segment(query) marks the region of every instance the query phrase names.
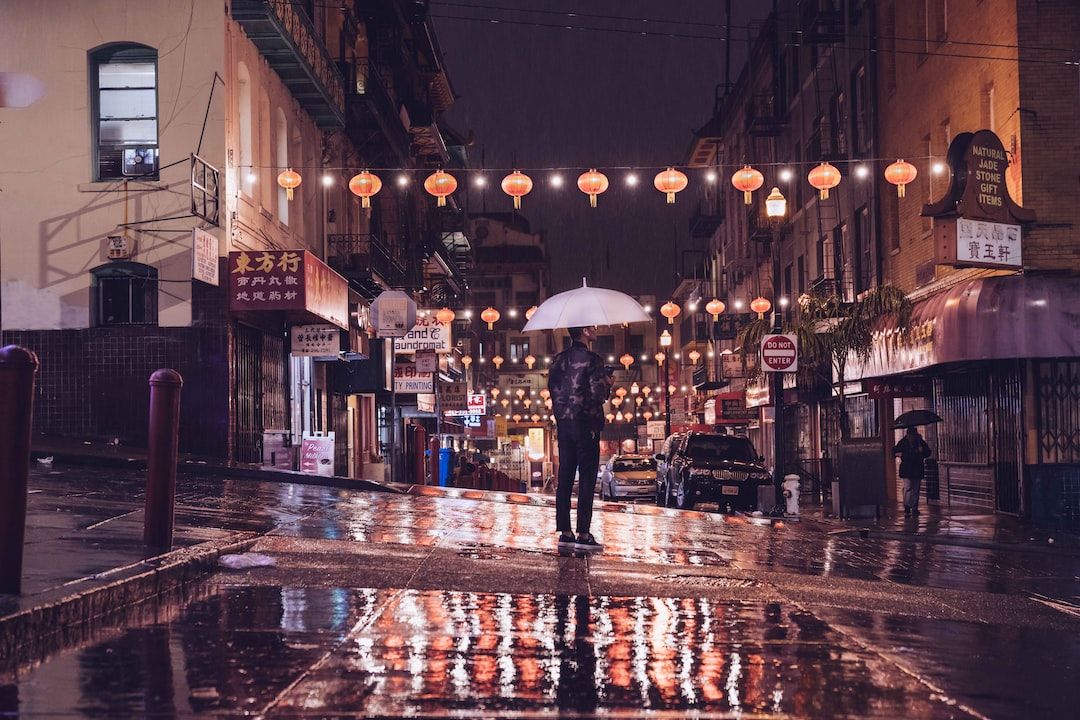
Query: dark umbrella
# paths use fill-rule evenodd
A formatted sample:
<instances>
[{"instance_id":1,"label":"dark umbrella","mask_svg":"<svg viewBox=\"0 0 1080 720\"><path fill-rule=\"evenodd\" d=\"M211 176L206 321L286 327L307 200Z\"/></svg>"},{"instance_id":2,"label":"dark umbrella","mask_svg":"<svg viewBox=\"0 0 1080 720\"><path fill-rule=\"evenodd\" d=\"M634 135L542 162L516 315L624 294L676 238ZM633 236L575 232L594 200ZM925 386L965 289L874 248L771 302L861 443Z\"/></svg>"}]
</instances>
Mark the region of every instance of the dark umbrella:
<instances>
[{"instance_id":1,"label":"dark umbrella","mask_svg":"<svg viewBox=\"0 0 1080 720\"><path fill-rule=\"evenodd\" d=\"M944 421L941 417L929 410L914 410L903 413L895 419L893 424L895 428L906 428L932 424Z\"/></svg>"}]
</instances>

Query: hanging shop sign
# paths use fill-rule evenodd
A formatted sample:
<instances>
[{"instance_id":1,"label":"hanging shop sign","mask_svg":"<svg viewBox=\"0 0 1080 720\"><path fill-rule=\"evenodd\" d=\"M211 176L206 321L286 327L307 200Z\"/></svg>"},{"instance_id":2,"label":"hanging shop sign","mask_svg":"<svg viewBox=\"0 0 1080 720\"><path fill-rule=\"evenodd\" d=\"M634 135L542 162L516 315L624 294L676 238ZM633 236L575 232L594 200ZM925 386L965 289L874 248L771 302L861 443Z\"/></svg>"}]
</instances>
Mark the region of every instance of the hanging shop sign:
<instances>
[{"instance_id":1,"label":"hanging shop sign","mask_svg":"<svg viewBox=\"0 0 1080 720\"><path fill-rule=\"evenodd\" d=\"M290 328L290 353L294 356L319 357L336 357L339 353L340 347L339 328L333 325L321 324L309 324L305 325L295 325Z\"/></svg>"},{"instance_id":2,"label":"hanging shop sign","mask_svg":"<svg viewBox=\"0 0 1080 720\"><path fill-rule=\"evenodd\" d=\"M419 352L430 352L444 354L450 352L452 347L452 321L441 322L436 316L436 310L429 310L421 313L415 318L415 322L405 335L395 340L395 351L399 354L411 354Z\"/></svg>"},{"instance_id":3,"label":"hanging shop sign","mask_svg":"<svg viewBox=\"0 0 1080 720\"><path fill-rule=\"evenodd\" d=\"M415 363L417 371L421 373L433 373L438 371L438 360L436 354L432 352L418 352L415 356Z\"/></svg>"},{"instance_id":4,"label":"hanging shop sign","mask_svg":"<svg viewBox=\"0 0 1080 720\"><path fill-rule=\"evenodd\" d=\"M372 325L378 338L402 338L406 336L415 323L417 318L416 303L405 292L394 290L389 290L381 293L371 304L370 312Z\"/></svg>"},{"instance_id":5,"label":"hanging shop sign","mask_svg":"<svg viewBox=\"0 0 1080 720\"><path fill-rule=\"evenodd\" d=\"M1009 164L1009 157L999 137L989 129L959 134L951 143L947 155L947 162L951 170L950 183L942 198L923 208L922 215L934 218L936 263L949 265L1000 268L1022 268L1021 224L1035 222L1035 213L1021 207L1011 198L1006 181Z\"/></svg>"},{"instance_id":6,"label":"hanging shop sign","mask_svg":"<svg viewBox=\"0 0 1080 720\"><path fill-rule=\"evenodd\" d=\"M229 256L229 276L230 310L235 311L296 311L328 321L343 329L348 329L348 282L311 253L304 250L232 251Z\"/></svg>"},{"instance_id":7,"label":"hanging shop sign","mask_svg":"<svg viewBox=\"0 0 1080 720\"><path fill-rule=\"evenodd\" d=\"M741 353L729 353L721 355L721 369L723 378L728 379L747 377L753 375L756 370L758 363L758 358L756 354L746 354Z\"/></svg>"},{"instance_id":8,"label":"hanging shop sign","mask_svg":"<svg viewBox=\"0 0 1080 720\"><path fill-rule=\"evenodd\" d=\"M666 437L666 424L664 420L649 420L646 423L647 438L654 440L664 440Z\"/></svg>"},{"instance_id":9,"label":"hanging shop sign","mask_svg":"<svg viewBox=\"0 0 1080 720\"><path fill-rule=\"evenodd\" d=\"M863 379L862 384L868 396L873 399L931 397L933 390L931 378L895 377L897 378L879 378Z\"/></svg>"},{"instance_id":10,"label":"hanging shop sign","mask_svg":"<svg viewBox=\"0 0 1080 720\"><path fill-rule=\"evenodd\" d=\"M468 407L470 414L483 415L487 413L487 396L482 393L470 393L468 397Z\"/></svg>"},{"instance_id":11,"label":"hanging shop sign","mask_svg":"<svg viewBox=\"0 0 1080 720\"><path fill-rule=\"evenodd\" d=\"M393 376L395 393L434 393L433 373L419 373L414 363L395 363Z\"/></svg>"},{"instance_id":12,"label":"hanging shop sign","mask_svg":"<svg viewBox=\"0 0 1080 720\"><path fill-rule=\"evenodd\" d=\"M769 334L762 338L760 349L760 354L762 369L767 372L796 372L798 368L798 360L797 339L794 334Z\"/></svg>"},{"instance_id":13,"label":"hanging shop sign","mask_svg":"<svg viewBox=\"0 0 1080 720\"><path fill-rule=\"evenodd\" d=\"M440 408L449 416L450 411L461 411L466 415L468 410L468 400L469 396L467 384L463 382L439 383L439 394Z\"/></svg>"},{"instance_id":14,"label":"hanging shop sign","mask_svg":"<svg viewBox=\"0 0 1080 720\"><path fill-rule=\"evenodd\" d=\"M200 228L192 228L192 235L193 250L192 257L192 278L213 286L219 286L219 243L217 237Z\"/></svg>"}]
</instances>

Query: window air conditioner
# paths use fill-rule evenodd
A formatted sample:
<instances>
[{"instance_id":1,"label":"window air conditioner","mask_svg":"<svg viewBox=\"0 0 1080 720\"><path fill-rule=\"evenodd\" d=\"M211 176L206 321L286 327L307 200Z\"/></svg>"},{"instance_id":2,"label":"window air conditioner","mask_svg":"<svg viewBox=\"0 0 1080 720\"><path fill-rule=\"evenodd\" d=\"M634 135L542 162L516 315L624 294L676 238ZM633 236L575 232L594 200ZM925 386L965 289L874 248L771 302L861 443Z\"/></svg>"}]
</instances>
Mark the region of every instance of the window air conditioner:
<instances>
[{"instance_id":1,"label":"window air conditioner","mask_svg":"<svg viewBox=\"0 0 1080 720\"><path fill-rule=\"evenodd\" d=\"M122 175L127 176L139 176L155 174L158 169L158 149L154 147L135 147L123 149L123 156Z\"/></svg>"}]
</instances>

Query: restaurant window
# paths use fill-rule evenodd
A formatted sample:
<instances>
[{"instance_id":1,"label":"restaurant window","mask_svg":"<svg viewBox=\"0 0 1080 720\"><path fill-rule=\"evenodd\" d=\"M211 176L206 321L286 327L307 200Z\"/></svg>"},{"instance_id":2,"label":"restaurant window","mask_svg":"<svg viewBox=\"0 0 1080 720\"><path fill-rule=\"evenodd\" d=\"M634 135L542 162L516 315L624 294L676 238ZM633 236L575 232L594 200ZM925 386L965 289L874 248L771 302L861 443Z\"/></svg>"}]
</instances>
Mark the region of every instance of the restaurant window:
<instances>
[{"instance_id":1,"label":"restaurant window","mask_svg":"<svg viewBox=\"0 0 1080 720\"><path fill-rule=\"evenodd\" d=\"M129 178L158 179L157 50L131 42L106 45L90 53L89 69L91 93L92 135L94 147L94 180L103 181Z\"/></svg>"},{"instance_id":2,"label":"restaurant window","mask_svg":"<svg viewBox=\"0 0 1080 720\"><path fill-rule=\"evenodd\" d=\"M158 272L154 267L132 262L115 262L91 270L91 304L93 315L93 325L98 326L146 324L158 324L157 304Z\"/></svg>"}]
</instances>

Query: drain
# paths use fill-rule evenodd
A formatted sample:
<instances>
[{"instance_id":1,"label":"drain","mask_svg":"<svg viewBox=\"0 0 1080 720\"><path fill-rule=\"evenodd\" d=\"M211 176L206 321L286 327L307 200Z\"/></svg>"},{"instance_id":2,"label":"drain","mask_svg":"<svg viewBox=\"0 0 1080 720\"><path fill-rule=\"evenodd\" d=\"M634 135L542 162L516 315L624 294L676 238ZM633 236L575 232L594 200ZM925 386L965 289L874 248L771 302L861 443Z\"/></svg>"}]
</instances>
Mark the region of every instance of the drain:
<instances>
[{"instance_id":1,"label":"drain","mask_svg":"<svg viewBox=\"0 0 1080 720\"><path fill-rule=\"evenodd\" d=\"M761 584L756 581L750 579L711 575L664 575L655 577L657 581L677 585L703 587L728 588L746 588L757 587Z\"/></svg>"}]
</instances>

